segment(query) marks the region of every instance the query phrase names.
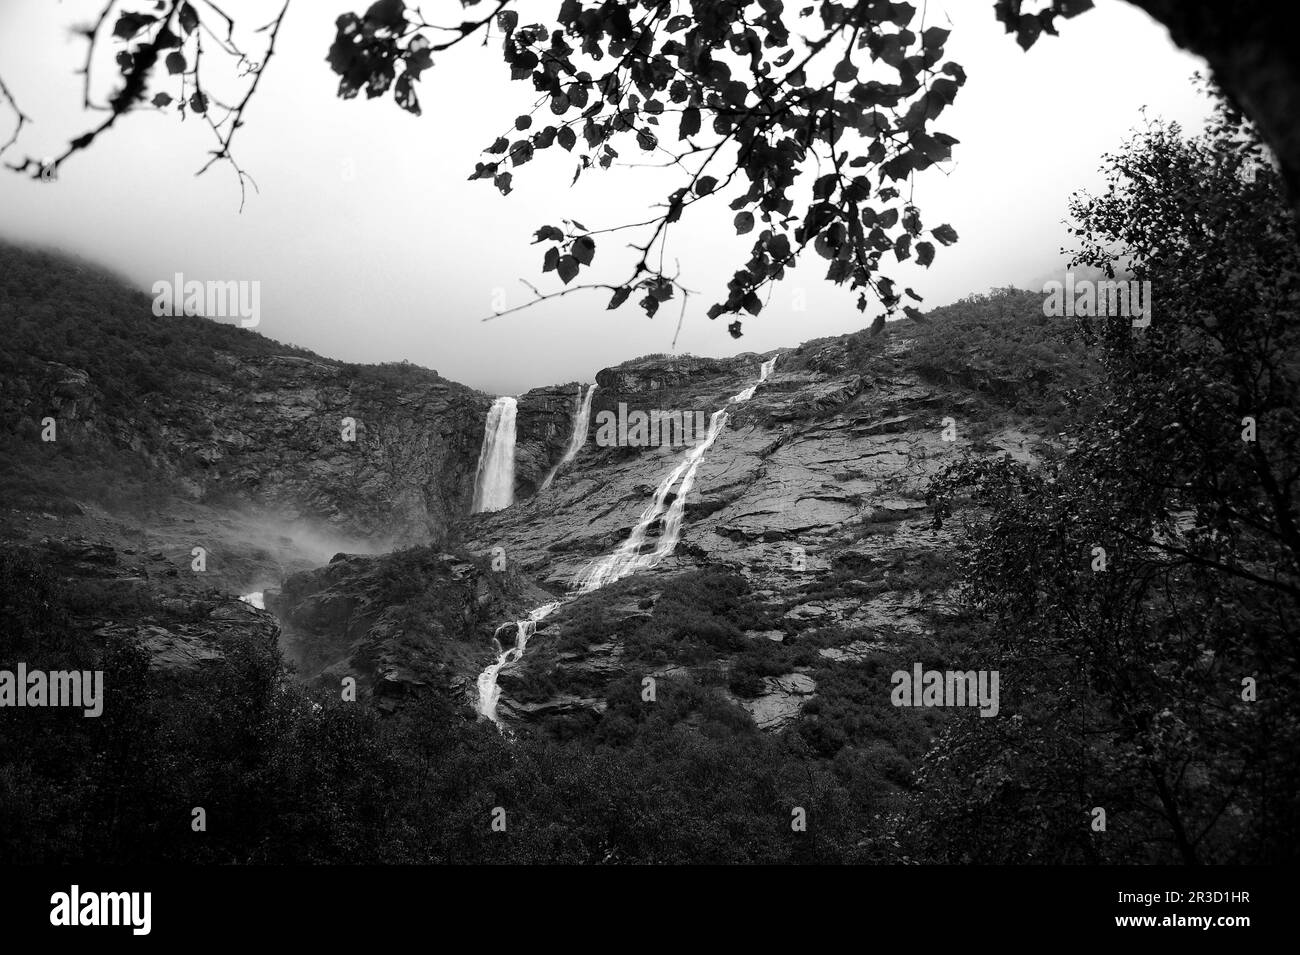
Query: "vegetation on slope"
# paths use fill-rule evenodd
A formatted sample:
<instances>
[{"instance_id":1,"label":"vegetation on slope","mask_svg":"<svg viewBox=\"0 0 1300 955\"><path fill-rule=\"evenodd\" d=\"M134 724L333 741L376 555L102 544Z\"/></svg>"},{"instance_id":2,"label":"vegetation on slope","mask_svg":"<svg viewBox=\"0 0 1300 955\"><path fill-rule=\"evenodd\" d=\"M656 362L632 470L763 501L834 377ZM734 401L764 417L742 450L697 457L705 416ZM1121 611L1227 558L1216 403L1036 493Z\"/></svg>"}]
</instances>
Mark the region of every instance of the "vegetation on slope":
<instances>
[{"instance_id":1,"label":"vegetation on slope","mask_svg":"<svg viewBox=\"0 0 1300 955\"><path fill-rule=\"evenodd\" d=\"M781 646L746 643L742 630L766 623L740 579L714 569L676 578L627 638L630 651L654 662L731 660L717 680L662 679L654 707L644 706L639 680L620 681L594 727L508 741L437 694L392 718L293 685L270 646L231 646L226 659L193 676L152 675L132 647L96 643L81 619L96 598L23 553L0 558L0 667L104 667L112 705L98 721L59 711L3 714L6 747L0 751L0 856L9 860L683 862L1294 862L1300 850L1300 671L1295 640L1300 587L1300 510L1291 494L1300 473L1297 241L1276 175L1243 175L1258 147L1251 131L1226 107L1209 140L1188 143L1176 129L1156 126L1111 162L1117 189L1077 210L1085 240L1080 265L1124 265L1160 283L1159 318L1139 334L1125 322L1084 324L1077 346L1048 345L1058 328L1028 315L1042 299L1006 290L954 305L947 318L893 329L917 340L908 361L936 379L963 381L1011 409L1057 399L1071 445L1036 468L972 456L934 487L937 515L976 503L961 569L969 601L935 644L940 665L999 670L1004 694L996 720L968 711L906 722L888 702L887 675L904 661L884 650L830 666L815 651L858 635L808 629ZM785 734L761 734L727 694L744 697L762 677L793 666L812 668L820 693ZM582 609L572 640L604 638L612 618L598 605ZM883 347L865 335L849 341L850 352L875 361ZM997 387L998 375L1024 366L1027 391ZM209 832L189 830L191 807L208 809ZM419 581L393 569L399 594L414 594ZM918 587L947 569L916 567ZM808 832L791 828L795 809L807 811ZM506 811L506 832L491 828L497 806Z\"/></svg>"}]
</instances>

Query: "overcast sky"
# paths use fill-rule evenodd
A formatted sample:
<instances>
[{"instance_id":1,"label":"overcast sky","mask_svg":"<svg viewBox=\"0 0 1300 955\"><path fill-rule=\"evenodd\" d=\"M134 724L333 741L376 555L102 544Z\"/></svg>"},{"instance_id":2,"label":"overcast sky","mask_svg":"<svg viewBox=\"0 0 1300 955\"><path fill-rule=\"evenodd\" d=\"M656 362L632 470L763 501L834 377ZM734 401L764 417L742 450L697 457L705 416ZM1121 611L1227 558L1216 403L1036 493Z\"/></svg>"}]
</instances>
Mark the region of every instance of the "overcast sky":
<instances>
[{"instance_id":1,"label":"overcast sky","mask_svg":"<svg viewBox=\"0 0 1300 955\"><path fill-rule=\"evenodd\" d=\"M423 116L405 114L392 100L336 99L336 78L324 60L339 12L365 10L366 0L293 0L277 49L236 141L236 156L258 182L241 215L235 176L225 165L194 178L213 142L207 126L155 112L135 113L63 167L58 183L43 184L0 170L0 237L65 249L108 266L145 290L161 278L258 280L261 284L262 334L358 363L406 359L488 392L507 394L550 383L593 380L596 370L648 352L670 352L678 313L675 301L652 322L632 304L608 313L604 292L580 293L484 324L480 318L531 298L520 277L547 289L560 287L554 273L539 276L541 247L529 245L533 230L567 216L595 229L643 219L676 181L645 167L588 172L570 189L575 158L555 147L515 173L513 194L503 198L488 182L465 181L481 151L533 104L531 83L510 81L497 46L462 48L441 56L419 85ZM991 0L928 0L927 24L951 27L946 55L964 66L970 80L934 127L960 139L952 164L917 175L914 195L927 228L950 222L962 238L925 270L898 267L888 274L924 295L926 308L1007 283L1030 287L1059 266L1070 193L1098 186L1100 159L1141 121L1140 109L1196 129L1207 114L1206 101L1189 79L1204 64L1172 46L1163 27L1119 0L1104 0L1025 53L994 19ZM735 238L725 206L702 203L678 230L671 251L680 262L683 284L702 293L692 299L676 349L702 356L761 351L860 328L871 320L854 309L856 293L824 283L825 263L814 255L778 289L738 343L703 313L746 257L752 237ZM52 156L103 115L82 113L79 69L86 45L69 29L96 16L103 0L0 0L0 75L33 120L13 153ZM593 280L620 281L630 270L629 254L607 239L597 250ZM221 6L250 26L267 21L279 7L261 0L228 0ZM430 0L423 10L459 20L459 2ZM524 21L552 10L558 0L530 0L522 5ZM13 116L0 107L0 142L9 137Z\"/></svg>"}]
</instances>

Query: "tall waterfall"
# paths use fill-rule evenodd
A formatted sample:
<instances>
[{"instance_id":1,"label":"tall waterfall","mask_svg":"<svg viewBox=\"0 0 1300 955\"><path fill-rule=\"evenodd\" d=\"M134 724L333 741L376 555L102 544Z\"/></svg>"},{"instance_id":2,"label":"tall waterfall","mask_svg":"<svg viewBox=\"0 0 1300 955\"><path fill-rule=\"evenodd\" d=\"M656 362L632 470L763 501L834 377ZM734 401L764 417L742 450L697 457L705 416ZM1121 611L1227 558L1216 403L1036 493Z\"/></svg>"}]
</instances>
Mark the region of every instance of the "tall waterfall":
<instances>
[{"instance_id":1,"label":"tall waterfall","mask_svg":"<svg viewBox=\"0 0 1300 955\"><path fill-rule=\"evenodd\" d=\"M584 394L580 388L573 421L573 429L568 446L562 458L547 474L540 489L544 490L549 487L558 472L572 462L585 444L588 436L592 398L598 386L592 383L587 389Z\"/></svg>"},{"instance_id":2,"label":"tall waterfall","mask_svg":"<svg viewBox=\"0 0 1300 955\"><path fill-rule=\"evenodd\" d=\"M498 641L498 658L479 675L477 683L479 713L496 723L500 692L496 679L503 667L520 659L539 622L564 604L578 596L597 590L638 570L655 566L672 553L680 538L687 498L692 487L699 464L726 424L730 406L748 401L773 370L777 359L773 357L761 365L758 381L729 399L726 406L713 414L706 438L691 448L684 458L659 485L651 502L643 512L631 535L612 553L591 563L580 572L564 598L535 608L525 618L515 621L515 643L503 651ZM662 518L657 546L647 553L642 553L651 527ZM585 402L589 414L590 391ZM497 633L511 625L507 623L498 628ZM675 493L672 502L668 503L669 493Z\"/></svg>"},{"instance_id":3,"label":"tall waterfall","mask_svg":"<svg viewBox=\"0 0 1300 955\"><path fill-rule=\"evenodd\" d=\"M516 436L517 399L513 397L500 397L495 400L488 413L485 424L484 438L476 470L472 512L495 511L508 507L513 503L514 487L514 456Z\"/></svg>"}]
</instances>

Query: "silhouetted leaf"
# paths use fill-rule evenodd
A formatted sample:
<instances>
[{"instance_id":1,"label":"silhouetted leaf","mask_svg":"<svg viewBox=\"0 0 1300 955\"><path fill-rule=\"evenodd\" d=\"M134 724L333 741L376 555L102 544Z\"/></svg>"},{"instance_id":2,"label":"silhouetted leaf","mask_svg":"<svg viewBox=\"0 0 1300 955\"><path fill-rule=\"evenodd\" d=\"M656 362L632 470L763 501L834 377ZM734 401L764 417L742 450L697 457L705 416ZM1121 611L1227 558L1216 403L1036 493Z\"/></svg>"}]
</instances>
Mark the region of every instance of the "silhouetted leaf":
<instances>
[{"instance_id":1,"label":"silhouetted leaf","mask_svg":"<svg viewBox=\"0 0 1300 955\"><path fill-rule=\"evenodd\" d=\"M590 265L594 256L596 245L593 239L588 236L582 236L574 241L571 251L575 259L583 265Z\"/></svg>"},{"instance_id":2,"label":"silhouetted leaf","mask_svg":"<svg viewBox=\"0 0 1300 955\"><path fill-rule=\"evenodd\" d=\"M699 109L695 107L688 107L682 112L679 130L679 139L685 139L689 136L699 133L701 126L701 114Z\"/></svg>"},{"instance_id":3,"label":"silhouetted leaf","mask_svg":"<svg viewBox=\"0 0 1300 955\"><path fill-rule=\"evenodd\" d=\"M533 156L534 149L530 141L524 140L519 140L510 146L509 157L513 165L517 167L529 162Z\"/></svg>"},{"instance_id":4,"label":"silhouetted leaf","mask_svg":"<svg viewBox=\"0 0 1300 955\"><path fill-rule=\"evenodd\" d=\"M927 49L936 49L942 47L950 33L949 30L937 26L933 26L924 30L921 35L923 47Z\"/></svg>"},{"instance_id":5,"label":"silhouetted leaf","mask_svg":"<svg viewBox=\"0 0 1300 955\"><path fill-rule=\"evenodd\" d=\"M419 80L421 72L433 66L432 58L431 43L424 35L416 35L409 42L404 60L406 73L410 74L413 80Z\"/></svg>"},{"instance_id":6,"label":"silhouetted leaf","mask_svg":"<svg viewBox=\"0 0 1300 955\"><path fill-rule=\"evenodd\" d=\"M394 97L399 106L414 115L421 115L421 110L412 80L412 75L408 72L404 72L397 80L394 89Z\"/></svg>"},{"instance_id":7,"label":"silhouetted leaf","mask_svg":"<svg viewBox=\"0 0 1300 955\"><path fill-rule=\"evenodd\" d=\"M405 25L405 5L403 0L376 0L365 13L364 18L367 24L376 28L383 28L396 31Z\"/></svg>"},{"instance_id":8,"label":"silhouetted leaf","mask_svg":"<svg viewBox=\"0 0 1300 955\"><path fill-rule=\"evenodd\" d=\"M114 27L114 36L123 39L129 39L146 26L156 21L156 16L135 12L127 12L120 15Z\"/></svg>"},{"instance_id":9,"label":"silhouetted leaf","mask_svg":"<svg viewBox=\"0 0 1300 955\"><path fill-rule=\"evenodd\" d=\"M1023 49L1028 50L1035 42L1041 31L1041 23L1037 17L1029 14L1022 14L1017 25L1017 41Z\"/></svg>"},{"instance_id":10,"label":"silhouetted leaf","mask_svg":"<svg viewBox=\"0 0 1300 955\"><path fill-rule=\"evenodd\" d=\"M185 2L181 4L179 12L179 22L182 28L187 35L191 34L199 25L199 17L197 13L189 2Z\"/></svg>"},{"instance_id":11,"label":"silhouetted leaf","mask_svg":"<svg viewBox=\"0 0 1300 955\"><path fill-rule=\"evenodd\" d=\"M944 224L930 231L932 235L937 240L945 246L950 245L958 241L958 235L950 224Z\"/></svg>"}]
</instances>

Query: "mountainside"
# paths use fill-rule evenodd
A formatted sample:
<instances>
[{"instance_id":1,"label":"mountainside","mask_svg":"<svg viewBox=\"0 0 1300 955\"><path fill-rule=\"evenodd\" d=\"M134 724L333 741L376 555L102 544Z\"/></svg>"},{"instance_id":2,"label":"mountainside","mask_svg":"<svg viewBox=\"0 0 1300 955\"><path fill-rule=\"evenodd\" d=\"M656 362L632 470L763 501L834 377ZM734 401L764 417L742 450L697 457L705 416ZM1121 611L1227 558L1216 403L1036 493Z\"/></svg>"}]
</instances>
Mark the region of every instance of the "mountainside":
<instances>
[{"instance_id":1,"label":"mountainside","mask_svg":"<svg viewBox=\"0 0 1300 955\"><path fill-rule=\"evenodd\" d=\"M0 366L0 406L7 478L17 492L27 483L43 498L63 487L67 497L102 496L96 476L120 484L122 469L130 469L150 492L113 501L154 511L156 495L307 524L346 539L384 547L444 539L449 525L468 505L487 396L411 365L358 366L327 359L236 328L193 317L154 317L150 298L89 269L70 266L54 256L0 247L0 324L7 343ZM54 441L41 441L46 418L56 423Z\"/></svg>"},{"instance_id":2,"label":"mountainside","mask_svg":"<svg viewBox=\"0 0 1300 955\"><path fill-rule=\"evenodd\" d=\"M672 555L655 566L565 604L540 624L521 660L502 669L499 716L508 723L527 721L561 734L596 728L612 697L639 690L646 676L717 688L764 729L782 729L842 666L865 664L874 675L886 658L917 659L918 648L936 652L932 638L952 577L949 529L935 530L924 497L928 480L966 447L1027 459L1043 442L1027 418L999 410L968 390L924 382L909 362L916 341L897 334L881 340L849 337L815 342L778 355L774 373L739 407L703 458L685 509L685 529ZM458 661L426 666L428 618L406 604L375 624L376 602L337 611L330 629L355 639L336 643L329 678L347 673L370 685L428 681L431 672L467 710L476 703L475 673L492 661L493 634L505 646L515 639L512 620L569 592L586 566L622 544L652 499L657 485L689 452L686 448L599 447L591 438L551 487L500 512L470 516L462 526L466 576L509 583L498 599L465 606ZM761 355L742 355L728 360L644 359L600 372L590 431L594 434L599 413L616 407L713 410L756 381ZM302 640L300 620L325 603L338 607L343 588L332 569L298 574L269 605L289 620L287 632ZM351 587L369 591L402 555L353 562ZM643 550L652 552L664 527L657 521Z\"/></svg>"},{"instance_id":3,"label":"mountainside","mask_svg":"<svg viewBox=\"0 0 1300 955\"><path fill-rule=\"evenodd\" d=\"M513 620L570 592L582 570L626 541L662 481L692 449L597 443L598 422L641 410L708 416L727 405L730 417L700 461L685 507L682 533L670 555L607 587L566 602L540 624L523 657L501 669L499 718L563 733L593 729L614 699L648 677L713 688L765 730L786 727L812 700L835 699L844 666L877 670L887 656L939 652L932 640L953 577L949 529L935 529L925 501L927 481L965 448L1026 459L1040 449L1071 367L1041 344L1057 331L1035 314L1037 296L1009 291L970 300L936 323L897 322L878 338L864 333L813 342L772 355L646 357L598 371L586 440L574 461L543 491L539 487L568 444L583 386L576 382L532 389L518 398L514 505L496 513L468 514L489 397L410 365L351 366L197 318L154 318L147 297L50 255L7 249L0 322L13 348L4 358L6 537L50 547L99 549L127 585L190 602L258 590L280 625L280 645L305 679L326 685L354 676L362 692L388 705L431 690L473 713L477 674L515 637ZM114 633L135 626L149 647L184 645L201 656L205 642L193 633L169 636L167 620L116 614ZM149 563L167 562L195 593L163 593ZM757 383L761 361L775 356L775 371L743 405L727 399ZM662 519L647 526L646 554L664 538ZM45 417L57 422L57 440L41 441ZM196 545L211 562L199 572L192 562ZM1028 370L1013 382L1000 373L1011 364Z\"/></svg>"}]
</instances>

